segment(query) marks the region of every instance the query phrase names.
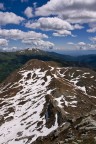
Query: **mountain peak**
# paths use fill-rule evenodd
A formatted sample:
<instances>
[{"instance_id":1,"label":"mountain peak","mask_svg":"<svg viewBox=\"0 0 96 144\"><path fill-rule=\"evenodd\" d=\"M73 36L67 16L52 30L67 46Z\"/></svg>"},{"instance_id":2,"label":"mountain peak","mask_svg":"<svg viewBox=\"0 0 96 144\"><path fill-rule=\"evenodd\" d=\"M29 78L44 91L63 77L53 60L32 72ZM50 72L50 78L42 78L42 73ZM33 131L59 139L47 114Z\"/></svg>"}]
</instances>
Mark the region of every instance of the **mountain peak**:
<instances>
[{"instance_id":1,"label":"mountain peak","mask_svg":"<svg viewBox=\"0 0 96 144\"><path fill-rule=\"evenodd\" d=\"M11 74L0 86L0 112L1 110L0 117L0 125L1 125L0 129L1 143L12 144L18 143L22 144L43 143L54 144L62 140L63 142L68 141L67 143L79 140L82 141L83 131L86 131L86 138L89 142L89 134L91 134L91 139L94 140L95 134L94 129L96 129L95 120L96 110L95 112L96 106L96 88L95 90L96 73L93 71L88 69L67 67L59 67L57 63L51 62L46 62L34 59L26 63L23 67L16 71ZM72 139L68 139L69 134L71 131ZM90 77L90 85L88 81ZM58 141L57 139L58 136Z\"/></svg>"},{"instance_id":2,"label":"mountain peak","mask_svg":"<svg viewBox=\"0 0 96 144\"><path fill-rule=\"evenodd\" d=\"M44 51L36 48L27 48L27 49L19 51L19 53L34 53L32 54L42 53Z\"/></svg>"}]
</instances>

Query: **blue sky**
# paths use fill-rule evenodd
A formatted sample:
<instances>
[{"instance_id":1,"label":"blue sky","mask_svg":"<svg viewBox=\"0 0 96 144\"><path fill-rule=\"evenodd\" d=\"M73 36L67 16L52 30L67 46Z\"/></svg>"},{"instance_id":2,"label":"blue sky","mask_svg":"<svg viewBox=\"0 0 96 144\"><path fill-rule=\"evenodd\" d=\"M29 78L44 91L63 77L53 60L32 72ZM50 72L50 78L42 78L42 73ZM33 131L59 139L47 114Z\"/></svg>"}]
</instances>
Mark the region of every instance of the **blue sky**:
<instances>
[{"instance_id":1,"label":"blue sky","mask_svg":"<svg viewBox=\"0 0 96 144\"><path fill-rule=\"evenodd\" d=\"M85 0L87 1L81 0L0 0L0 49L6 50L10 50L14 49L15 50L29 48L39 48L45 50L61 51L70 50L95 50L96 48L96 0Z\"/></svg>"}]
</instances>

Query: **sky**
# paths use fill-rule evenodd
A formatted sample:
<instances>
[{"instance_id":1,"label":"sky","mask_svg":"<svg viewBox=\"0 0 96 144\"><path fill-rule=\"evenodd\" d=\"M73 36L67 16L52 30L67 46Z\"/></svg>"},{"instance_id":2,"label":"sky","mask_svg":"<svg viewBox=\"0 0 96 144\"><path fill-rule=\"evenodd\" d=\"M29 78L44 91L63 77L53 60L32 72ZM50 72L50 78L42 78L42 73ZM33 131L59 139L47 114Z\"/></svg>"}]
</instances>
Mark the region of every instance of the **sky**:
<instances>
[{"instance_id":1,"label":"sky","mask_svg":"<svg viewBox=\"0 0 96 144\"><path fill-rule=\"evenodd\" d=\"M96 50L96 0L42 0L0 0L0 50L17 50L29 48L39 48L45 50L59 51L72 50L70 51L77 50L85 50L83 51L92 50Z\"/></svg>"}]
</instances>

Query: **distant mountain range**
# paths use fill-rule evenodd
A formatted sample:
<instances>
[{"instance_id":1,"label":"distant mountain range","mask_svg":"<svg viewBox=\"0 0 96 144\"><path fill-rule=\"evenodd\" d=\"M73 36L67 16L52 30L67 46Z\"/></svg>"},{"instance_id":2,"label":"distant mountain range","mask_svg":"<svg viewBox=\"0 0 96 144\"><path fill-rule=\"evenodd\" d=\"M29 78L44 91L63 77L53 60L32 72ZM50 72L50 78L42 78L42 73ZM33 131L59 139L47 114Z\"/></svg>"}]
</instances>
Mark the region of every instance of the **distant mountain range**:
<instances>
[{"instance_id":1,"label":"distant mountain range","mask_svg":"<svg viewBox=\"0 0 96 144\"><path fill-rule=\"evenodd\" d=\"M61 64L61 66L66 66L79 67L83 67L90 68L94 70L96 69L96 55L94 54L89 55L77 56L78 57L74 56L64 55L53 52L47 52L42 50L36 49L32 49L28 48L28 49L15 52L0 52L0 82L1 82L13 71L19 68L29 60L32 59L36 59L46 61L53 61L57 62Z\"/></svg>"},{"instance_id":2,"label":"distant mountain range","mask_svg":"<svg viewBox=\"0 0 96 144\"><path fill-rule=\"evenodd\" d=\"M57 53L63 54L62 53L65 55L77 56L88 55L92 54L96 54L96 50L65 50L61 51L57 51Z\"/></svg>"}]
</instances>

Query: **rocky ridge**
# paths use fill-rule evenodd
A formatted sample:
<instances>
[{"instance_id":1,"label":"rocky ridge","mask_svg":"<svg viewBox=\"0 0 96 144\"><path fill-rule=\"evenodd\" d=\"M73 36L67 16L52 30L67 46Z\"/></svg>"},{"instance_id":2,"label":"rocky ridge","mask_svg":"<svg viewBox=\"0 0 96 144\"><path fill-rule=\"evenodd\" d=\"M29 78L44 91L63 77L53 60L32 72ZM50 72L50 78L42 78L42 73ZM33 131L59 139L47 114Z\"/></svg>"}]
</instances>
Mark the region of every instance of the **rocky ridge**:
<instances>
[{"instance_id":1,"label":"rocky ridge","mask_svg":"<svg viewBox=\"0 0 96 144\"><path fill-rule=\"evenodd\" d=\"M79 68L65 67L61 68L58 63L52 62L46 62L34 59L28 62L20 69L11 74L0 86L0 140L1 144L33 144L40 144L38 143L45 144L61 144L65 143L70 144L74 144L78 143L83 144L96 144L96 72L89 69Z\"/></svg>"}]
</instances>

